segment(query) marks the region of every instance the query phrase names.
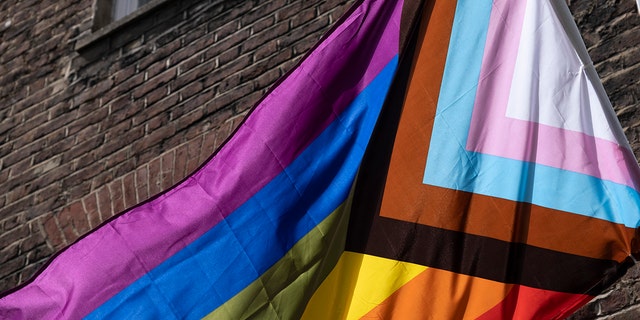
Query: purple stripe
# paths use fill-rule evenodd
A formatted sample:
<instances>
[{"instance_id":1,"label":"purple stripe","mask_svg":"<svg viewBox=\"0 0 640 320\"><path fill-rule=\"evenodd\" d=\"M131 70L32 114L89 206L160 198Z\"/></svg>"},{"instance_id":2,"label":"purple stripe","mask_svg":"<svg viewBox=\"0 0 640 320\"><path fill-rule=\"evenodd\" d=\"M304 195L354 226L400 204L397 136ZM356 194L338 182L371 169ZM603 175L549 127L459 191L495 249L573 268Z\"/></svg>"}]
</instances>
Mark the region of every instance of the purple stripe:
<instances>
[{"instance_id":1,"label":"purple stripe","mask_svg":"<svg viewBox=\"0 0 640 320\"><path fill-rule=\"evenodd\" d=\"M84 316L147 272L199 237L246 201L278 174L319 135L374 78L397 53L401 7L401 1L365 1L282 82L259 104L231 138L207 164L185 181L152 201L136 207L93 232L58 255L37 278L23 288L0 300L0 312L12 312L11 308L18 308L26 318L52 318Z\"/></svg>"}]
</instances>

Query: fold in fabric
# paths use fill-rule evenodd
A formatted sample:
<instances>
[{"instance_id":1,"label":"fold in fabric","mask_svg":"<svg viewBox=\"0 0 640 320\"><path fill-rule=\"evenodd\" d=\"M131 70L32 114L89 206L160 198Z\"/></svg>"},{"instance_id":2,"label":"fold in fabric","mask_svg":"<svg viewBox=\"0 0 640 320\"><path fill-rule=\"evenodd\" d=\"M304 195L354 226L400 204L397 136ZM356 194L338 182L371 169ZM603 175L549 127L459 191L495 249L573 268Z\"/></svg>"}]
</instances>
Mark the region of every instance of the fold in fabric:
<instances>
[{"instance_id":1,"label":"fold in fabric","mask_svg":"<svg viewBox=\"0 0 640 320\"><path fill-rule=\"evenodd\" d=\"M257 318L305 319L412 318L463 319L564 318L610 285L634 263L640 214L640 171L564 1L452 0L407 1L393 0L360 0L288 75L279 81L253 109L236 131L198 171L162 194L120 214L59 253L32 280L0 297L0 318L15 319L51 318L222 319Z\"/></svg>"}]
</instances>

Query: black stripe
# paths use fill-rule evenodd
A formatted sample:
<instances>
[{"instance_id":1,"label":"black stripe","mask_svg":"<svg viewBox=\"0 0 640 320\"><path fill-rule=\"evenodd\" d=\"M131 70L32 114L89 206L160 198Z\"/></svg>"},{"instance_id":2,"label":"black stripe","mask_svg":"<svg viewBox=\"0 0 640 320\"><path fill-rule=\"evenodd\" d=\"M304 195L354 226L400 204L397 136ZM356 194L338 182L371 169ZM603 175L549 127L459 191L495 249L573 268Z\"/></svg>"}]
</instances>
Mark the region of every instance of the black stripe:
<instances>
[{"instance_id":1,"label":"black stripe","mask_svg":"<svg viewBox=\"0 0 640 320\"><path fill-rule=\"evenodd\" d=\"M535 288L570 293L596 295L611 284L633 264L630 258L621 263L569 254L518 243L507 242L490 238L382 217L375 217L366 244L348 242L345 250L413 263L476 277L512 284L519 284Z\"/></svg>"}]
</instances>

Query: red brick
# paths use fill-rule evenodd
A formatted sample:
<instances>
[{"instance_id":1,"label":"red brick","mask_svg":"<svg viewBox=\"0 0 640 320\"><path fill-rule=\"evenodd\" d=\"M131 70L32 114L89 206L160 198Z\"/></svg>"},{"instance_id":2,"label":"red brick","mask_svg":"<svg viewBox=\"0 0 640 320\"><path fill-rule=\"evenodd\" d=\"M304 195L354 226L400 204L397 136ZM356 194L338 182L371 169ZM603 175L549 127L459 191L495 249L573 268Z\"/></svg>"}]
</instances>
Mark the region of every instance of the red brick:
<instances>
[{"instance_id":1,"label":"red brick","mask_svg":"<svg viewBox=\"0 0 640 320\"><path fill-rule=\"evenodd\" d=\"M36 269L40 267L42 262L45 262L47 258L51 256L52 252L45 244L41 244L26 253L27 261L25 268L21 272L23 277L30 277ZM31 265L34 268L30 268Z\"/></svg>"},{"instance_id":2,"label":"red brick","mask_svg":"<svg viewBox=\"0 0 640 320\"><path fill-rule=\"evenodd\" d=\"M183 143L176 148L175 152L175 156L174 175L175 182L179 181L186 177L187 173L188 151L188 143Z\"/></svg>"},{"instance_id":3,"label":"red brick","mask_svg":"<svg viewBox=\"0 0 640 320\"><path fill-rule=\"evenodd\" d=\"M79 237L91 229L87 214L84 210L84 207L81 201L76 201L69 206L70 214L71 215L74 229Z\"/></svg>"},{"instance_id":4,"label":"red brick","mask_svg":"<svg viewBox=\"0 0 640 320\"><path fill-rule=\"evenodd\" d=\"M148 169L149 169L149 192L150 196L154 196L162 191L161 176L161 161L160 156L150 161Z\"/></svg>"},{"instance_id":5,"label":"red brick","mask_svg":"<svg viewBox=\"0 0 640 320\"><path fill-rule=\"evenodd\" d=\"M196 168L198 168L201 163L199 160L199 156L203 140L204 135L200 135L187 143L188 147L187 146L188 151L187 170L188 174L194 172Z\"/></svg>"},{"instance_id":6,"label":"red brick","mask_svg":"<svg viewBox=\"0 0 640 320\"><path fill-rule=\"evenodd\" d=\"M257 29L254 35L245 41L242 42L241 51L242 53L246 53L252 51L264 43L268 41L276 38L286 34L290 29L289 24L285 22L281 22L276 24L265 30Z\"/></svg>"},{"instance_id":7,"label":"red brick","mask_svg":"<svg viewBox=\"0 0 640 320\"><path fill-rule=\"evenodd\" d=\"M45 220L44 224L44 228L48 241L54 249L59 249L66 245L66 242L56 221L55 217L51 216Z\"/></svg>"},{"instance_id":8,"label":"red brick","mask_svg":"<svg viewBox=\"0 0 640 320\"><path fill-rule=\"evenodd\" d=\"M67 244L71 244L72 243L78 238L77 234L74 229L73 225L69 224L70 225L61 226L61 231L64 237Z\"/></svg>"},{"instance_id":9,"label":"red brick","mask_svg":"<svg viewBox=\"0 0 640 320\"><path fill-rule=\"evenodd\" d=\"M149 193L149 177L147 165L143 165L137 169L135 173L136 191L137 202L139 203L149 198L150 194Z\"/></svg>"},{"instance_id":10,"label":"red brick","mask_svg":"<svg viewBox=\"0 0 640 320\"><path fill-rule=\"evenodd\" d=\"M111 196L111 201L114 214L120 213L125 209L123 193L122 182L121 178L111 182L108 186Z\"/></svg>"},{"instance_id":11,"label":"red brick","mask_svg":"<svg viewBox=\"0 0 640 320\"><path fill-rule=\"evenodd\" d=\"M123 193L125 205L126 208L129 208L137 204L136 194L135 181L135 172L132 171L123 177L123 185L124 193Z\"/></svg>"},{"instance_id":12,"label":"red brick","mask_svg":"<svg viewBox=\"0 0 640 320\"><path fill-rule=\"evenodd\" d=\"M98 189L96 194L97 196L98 206L100 214L101 220L104 221L111 217L114 214L111 201L111 195L109 190L106 185L99 189Z\"/></svg>"},{"instance_id":13,"label":"red brick","mask_svg":"<svg viewBox=\"0 0 640 320\"><path fill-rule=\"evenodd\" d=\"M26 220L24 214L22 214L18 213L5 219L0 222L0 228L3 232L1 233L4 233L21 225L26 222Z\"/></svg>"},{"instance_id":14,"label":"red brick","mask_svg":"<svg viewBox=\"0 0 640 320\"><path fill-rule=\"evenodd\" d=\"M213 130L207 133L203 136L203 140L199 155L198 162L201 164L205 162L210 156L214 152L218 145L218 130Z\"/></svg>"},{"instance_id":15,"label":"red brick","mask_svg":"<svg viewBox=\"0 0 640 320\"><path fill-rule=\"evenodd\" d=\"M175 133L175 124L169 123L165 125L155 129L152 131L142 139L137 141L133 145L133 149L139 151L144 150L148 148L161 142L164 138L169 136Z\"/></svg>"},{"instance_id":16,"label":"red brick","mask_svg":"<svg viewBox=\"0 0 640 320\"><path fill-rule=\"evenodd\" d=\"M253 55L254 61L258 61L268 57L278 51L278 44L277 46L278 41L277 38L266 43L264 43L257 47L253 53Z\"/></svg>"},{"instance_id":17,"label":"red brick","mask_svg":"<svg viewBox=\"0 0 640 320\"><path fill-rule=\"evenodd\" d=\"M0 264L1 264L8 260L15 258L19 253L19 247L18 243L12 243L14 244L7 245L0 247Z\"/></svg>"},{"instance_id":18,"label":"red brick","mask_svg":"<svg viewBox=\"0 0 640 320\"><path fill-rule=\"evenodd\" d=\"M26 264L26 256L18 256L13 259L4 262L4 263L0 264L0 275L6 275L13 272L17 271L23 268Z\"/></svg>"},{"instance_id":19,"label":"red brick","mask_svg":"<svg viewBox=\"0 0 640 320\"><path fill-rule=\"evenodd\" d=\"M206 34L207 30L206 25L202 25L198 27L190 29L185 35L184 39L184 43L187 45L193 42L202 37ZM171 57L175 59L175 54Z\"/></svg>"},{"instance_id":20,"label":"red brick","mask_svg":"<svg viewBox=\"0 0 640 320\"><path fill-rule=\"evenodd\" d=\"M203 83L199 81L195 81L183 88L179 91L180 99L178 100L182 101L186 100L200 93L203 89Z\"/></svg>"},{"instance_id":21,"label":"red brick","mask_svg":"<svg viewBox=\"0 0 640 320\"><path fill-rule=\"evenodd\" d=\"M29 229L28 225L22 225L18 227L2 233L0 236L0 247L5 247L18 242L29 235Z\"/></svg>"},{"instance_id":22,"label":"red brick","mask_svg":"<svg viewBox=\"0 0 640 320\"><path fill-rule=\"evenodd\" d=\"M95 192L93 192L83 198L82 199L83 206L86 213L90 228L94 228L98 226L101 222L100 215L98 207L97 196Z\"/></svg>"},{"instance_id":23,"label":"red brick","mask_svg":"<svg viewBox=\"0 0 640 320\"><path fill-rule=\"evenodd\" d=\"M212 45L205 51L204 55L207 60L217 56L221 52L223 52L233 47L238 45L247 39L251 35L251 31L248 29L243 29L226 38L216 42Z\"/></svg>"},{"instance_id":24,"label":"red brick","mask_svg":"<svg viewBox=\"0 0 640 320\"><path fill-rule=\"evenodd\" d=\"M165 190L172 186L174 182L174 178L173 173L174 173L175 157L175 149L167 152L161 156L161 176L162 190Z\"/></svg>"},{"instance_id":25,"label":"red brick","mask_svg":"<svg viewBox=\"0 0 640 320\"><path fill-rule=\"evenodd\" d=\"M22 252L26 252L31 250L37 246L44 245L46 245L46 243L44 235L38 230L31 230L34 232L31 232L29 236L24 238L20 243L19 245L21 253Z\"/></svg>"},{"instance_id":26,"label":"red brick","mask_svg":"<svg viewBox=\"0 0 640 320\"><path fill-rule=\"evenodd\" d=\"M187 72L182 73L176 78L175 83L175 87L182 87L189 83L194 81L201 77L209 74L214 71L217 65L217 61L209 60L208 61L204 61L196 66Z\"/></svg>"}]
</instances>

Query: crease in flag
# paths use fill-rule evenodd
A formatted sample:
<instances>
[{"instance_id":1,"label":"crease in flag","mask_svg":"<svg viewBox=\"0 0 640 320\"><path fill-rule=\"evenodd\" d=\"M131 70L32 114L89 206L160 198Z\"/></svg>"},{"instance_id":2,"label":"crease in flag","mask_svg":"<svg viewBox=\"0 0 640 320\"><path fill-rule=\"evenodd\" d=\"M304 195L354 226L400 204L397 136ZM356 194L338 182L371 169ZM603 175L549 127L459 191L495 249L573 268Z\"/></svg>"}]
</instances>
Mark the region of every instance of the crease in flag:
<instances>
[{"instance_id":1,"label":"crease in flag","mask_svg":"<svg viewBox=\"0 0 640 320\"><path fill-rule=\"evenodd\" d=\"M207 163L179 184L151 200L122 213L61 252L29 283L0 298L0 317L12 318L202 318L217 309L233 310L233 303L225 303L253 283L268 282L267 276L276 275L290 282L300 281L271 268L284 268L304 278L305 284L288 294L308 298L314 289L306 283L320 284L320 271L332 268L330 256L342 250L344 235L335 232L346 227L349 194L362 157L397 66L402 38L401 31L402 2L397 1L359 1L326 37L254 107L240 126ZM303 302L295 309L288 305L275 307L273 300L284 292L281 288L276 292L261 292L268 303L256 308L279 314L302 314Z\"/></svg>"},{"instance_id":2,"label":"crease in flag","mask_svg":"<svg viewBox=\"0 0 640 320\"><path fill-rule=\"evenodd\" d=\"M360 0L289 74L279 81L250 112L241 125L202 167L168 191L120 214L57 254L31 281L0 297L0 317L11 319L42 318L207 318L211 319L264 318L308 319L397 318L407 319L429 317L439 319L564 318L608 286L634 263L638 222L640 169L611 107L564 1L452 0L405 1Z\"/></svg>"}]
</instances>

